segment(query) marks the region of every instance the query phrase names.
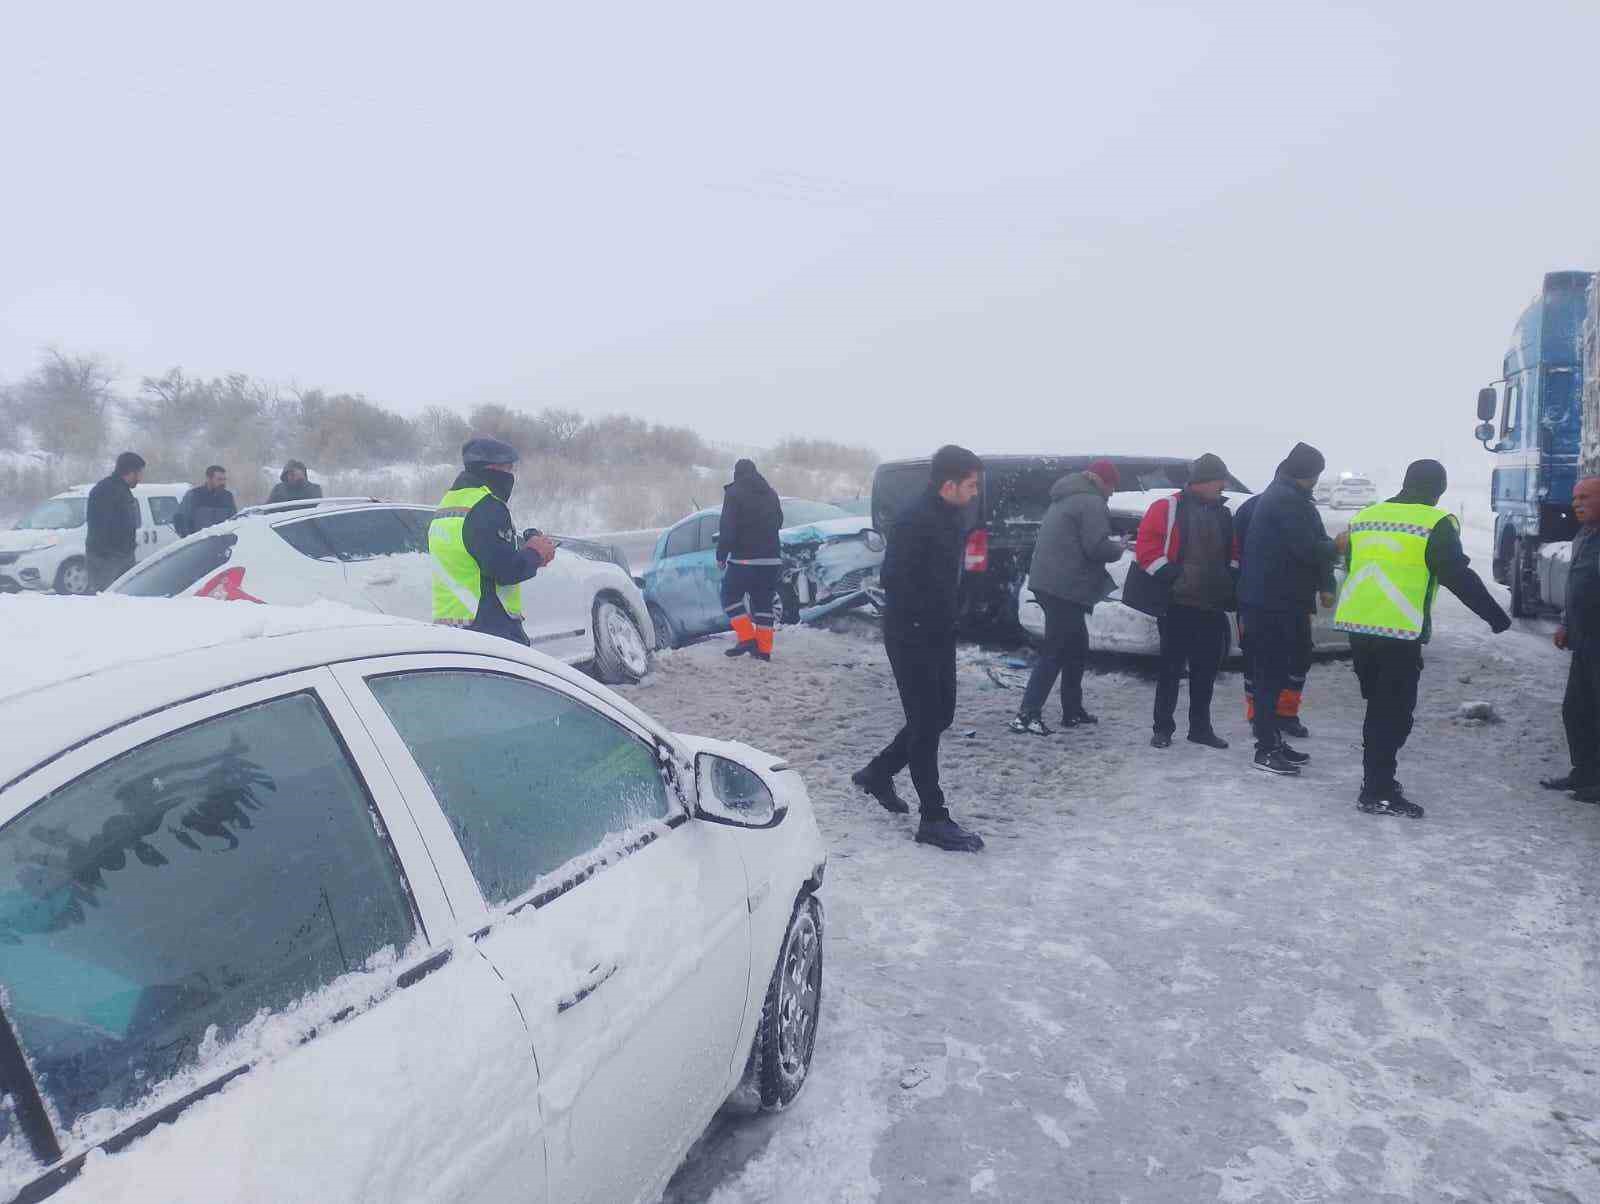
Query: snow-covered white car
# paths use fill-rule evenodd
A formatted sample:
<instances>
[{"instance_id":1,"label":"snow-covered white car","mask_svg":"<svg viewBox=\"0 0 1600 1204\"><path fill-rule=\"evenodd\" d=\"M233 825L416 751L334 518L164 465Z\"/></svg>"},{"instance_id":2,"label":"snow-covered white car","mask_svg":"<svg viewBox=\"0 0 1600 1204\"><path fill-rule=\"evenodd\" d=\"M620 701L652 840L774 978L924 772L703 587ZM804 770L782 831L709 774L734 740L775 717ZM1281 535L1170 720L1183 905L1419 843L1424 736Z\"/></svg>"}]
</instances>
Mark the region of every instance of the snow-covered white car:
<instances>
[{"instance_id":1,"label":"snow-covered white car","mask_svg":"<svg viewBox=\"0 0 1600 1204\"><path fill-rule=\"evenodd\" d=\"M1088 622L1091 650L1154 656L1160 653L1160 638L1155 618L1121 604L1121 589L1134 556L1129 551L1119 562L1106 566L1117 587L1108 600L1095 607ZM1154 501L1172 494L1171 490L1118 492L1108 501L1116 531L1132 531ZM1044 614L1025 577L1018 596L1018 620L1025 634L1033 641L1043 640L1045 628ZM1312 622L1313 647L1320 652L1348 649L1348 637L1333 628L1333 611L1319 607ZM1223 498L1234 511L1249 495L1226 492ZM1232 647L1236 654L1239 646L1236 616L1229 616L1233 630ZM1342 528L1336 523L1331 525L1330 535Z\"/></svg>"},{"instance_id":2,"label":"snow-covered white car","mask_svg":"<svg viewBox=\"0 0 1600 1204\"><path fill-rule=\"evenodd\" d=\"M85 550L88 485L79 485L42 502L7 531L0 531L0 594L26 590L81 594L89 587ZM141 521L135 544L136 560L146 559L178 538L171 522L189 485L144 483L133 489Z\"/></svg>"},{"instance_id":3,"label":"snow-covered white car","mask_svg":"<svg viewBox=\"0 0 1600 1204\"><path fill-rule=\"evenodd\" d=\"M324 600L424 621L430 620L433 564L426 545L434 507L339 497L248 508L231 520L186 537L116 580L108 592L137 596L202 595L223 600L298 605ZM534 647L571 664L592 664L601 679L614 683L638 680L648 672L655 633L641 592L625 568L598 545L563 538L556 559L523 587L525 626Z\"/></svg>"},{"instance_id":4,"label":"snow-covered white car","mask_svg":"<svg viewBox=\"0 0 1600 1204\"><path fill-rule=\"evenodd\" d=\"M1378 502L1377 488L1372 480L1359 473L1343 473L1335 480L1329 483L1325 505L1333 509L1358 510Z\"/></svg>"},{"instance_id":5,"label":"snow-covered white car","mask_svg":"<svg viewBox=\"0 0 1600 1204\"><path fill-rule=\"evenodd\" d=\"M757 749L673 733L586 675L506 640L332 606L248 607L113 597L0 599L0 812L0 1198L102 1204L142 1201L636 1201L654 1196L726 1101L777 1110L795 1098L810 1071L822 981L822 841L801 775Z\"/></svg>"}]
</instances>

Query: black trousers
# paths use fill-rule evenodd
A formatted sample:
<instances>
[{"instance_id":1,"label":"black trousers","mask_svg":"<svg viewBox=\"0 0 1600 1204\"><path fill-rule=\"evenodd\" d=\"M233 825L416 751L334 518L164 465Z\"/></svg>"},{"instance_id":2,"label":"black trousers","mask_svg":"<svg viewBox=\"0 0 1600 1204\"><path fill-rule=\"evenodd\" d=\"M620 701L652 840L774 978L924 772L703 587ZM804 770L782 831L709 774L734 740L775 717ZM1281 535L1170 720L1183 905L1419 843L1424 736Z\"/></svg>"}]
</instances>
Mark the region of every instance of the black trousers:
<instances>
[{"instance_id":1,"label":"black trousers","mask_svg":"<svg viewBox=\"0 0 1600 1204\"><path fill-rule=\"evenodd\" d=\"M1041 712L1059 676L1061 685L1060 693L1064 719L1070 719L1082 710L1082 684L1089 648L1087 625L1090 609L1080 604L1038 592L1036 597L1045 613L1046 631L1038 658L1028 680L1020 707L1020 713L1037 716Z\"/></svg>"},{"instance_id":2,"label":"black trousers","mask_svg":"<svg viewBox=\"0 0 1600 1204\"><path fill-rule=\"evenodd\" d=\"M1240 622L1245 635L1250 663L1248 671L1254 687L1252 728L1258 750L1275 748L1280 738L1277 710L1279 696L1287 686L1310 644L1310 615L1248 608L1241 610Z\"/></svg>"},{"instance_id":3,"label":"black trousers","mask_svg":"<svg viewBox=\"0 0 1600 1204\"><path fill-rule=\"evenodd\" d=\"M776 596L782 573L782 565L747 565L730 562L726 567L720 593L724 609L730 620L749 615L757 628L772 628L774 624Z\"/></svg>"},{"instance_id":4,"label":"black trousers","mask_svg":"<svg viewBox=\"0 0 1600 1204\"><path fill-rule=\"evenodd\" d=\"M1364 786L1381 789L1394 783L1398 756L1412 731L1423 661L1421 642L1354 634L1350 638L1354 667L1367 705L1363 730Z\"/></svg>"},{"instance_id":5,"label":"black trousers","mask_svg":"<svg viewBox=\"0 0 1600 1204\"><path fill-rule=\"evenodd\" d=\"M895 738L867 767L868 775L885 782L907 766L919 799L922 818L930 821L949 817L939 779L938 752L942 734L954 721L956 694L956 669L954 634L929 644L887 638L885 644L906 720Z\"/></svg>"},{"instance_id":6,"label":"black trousers","mask_svg":"<svg viewBox=\"0 0 1600 1204\"><path fill-rule=\"evenodd\" d=\"M1573 647L1568 681L1562 712L1572 764L1574 778L1586 785L1600 785L1600 644L1591 644L1585 647Z\"/></svg>"},{"instance_id":7,"label":"black trousers","mask_svg":"<svg viewBox=\"0 0 1600 1204\"><path fill-rule=\"evenodd\" d=\"M86 554L86 564L89 581L89 592L98 594L108 587L125 572L132 568L135 562L135 553L131 552L108 555Z\"/></svg>"},{"instance_id":8,"label":"black trousers","mask_svg":"<svg viewBox=\"0 0 1600 1204\"><path fill-rule=\"evenodd\" d=\"M1172 604L1158 622L1161 644L1158 676L1154 707L1153 729L1156 733L1170 735L1176 731L1175 714L1181 681L1187 669L1189 678L1189 733L1206 733L1212 730L1210 711L1217 675L1231 645L1230 627L1225 613Z\"/></svg>"}]
</instances>

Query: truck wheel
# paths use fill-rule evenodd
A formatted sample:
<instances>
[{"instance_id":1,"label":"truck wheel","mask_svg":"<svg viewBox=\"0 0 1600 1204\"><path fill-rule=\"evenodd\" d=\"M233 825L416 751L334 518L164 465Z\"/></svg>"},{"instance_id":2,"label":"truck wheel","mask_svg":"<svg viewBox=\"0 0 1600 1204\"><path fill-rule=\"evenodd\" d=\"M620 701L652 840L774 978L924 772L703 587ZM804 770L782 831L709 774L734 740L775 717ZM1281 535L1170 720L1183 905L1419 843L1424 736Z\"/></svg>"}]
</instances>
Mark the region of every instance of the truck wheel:
<instances>
[{"instance_id":1,"label":"truck wheel","mask_svg":"<svg viewBox=\"0 0 1600 1204\"><path fill-rule=\"evenodd\" d=\"M627 606L613 596L602 595L594 604L593 621L596 675L606 684L632 684L642 679L650 668L650 657L642 633Z\"/></svg>"},{"instance_id":2,"label":"truck wheel","mask_svg":"<svg viewBox=\"0 0 1600 1204\"><path fill-rule=\"evenodd\" d=\"M89 592L89 579L85 559L78 557L71 557L60 566L52 587L57 594L85 594Z\"/></svg>"},{"instance_id":3,"label":"truck wheel","mask_svg":"<svg viewBox=\"0 0 1600 1204\"><path fill-rule=\"evenodd\" d=\"M1510 601L1510 615L1514 618L1528 618L1535 617L1529 586L1530 560L1526 541L1518 539L1514 544L1509 573Z\"/></svg>"}]
</instances>

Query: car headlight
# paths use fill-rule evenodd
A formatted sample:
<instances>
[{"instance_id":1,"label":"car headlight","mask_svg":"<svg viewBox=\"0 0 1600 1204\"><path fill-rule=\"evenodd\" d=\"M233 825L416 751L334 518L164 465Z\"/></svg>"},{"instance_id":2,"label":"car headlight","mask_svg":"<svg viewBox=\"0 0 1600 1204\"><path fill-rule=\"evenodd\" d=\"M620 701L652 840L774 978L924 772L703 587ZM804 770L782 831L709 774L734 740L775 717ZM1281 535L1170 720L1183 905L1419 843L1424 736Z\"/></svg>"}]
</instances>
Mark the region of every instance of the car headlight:
<instances>
[{"instance_id":1,"label":"car headlight","mask_svg":"<svg viewBox=\"0 0 1600 1204\"><path fill-rule=\"evenodd\" d=\"M58 538L44 538L39 541L14 550L20 555L46 550L55 546L60 542Z\"/></svg>"},{"instance_id":2,"label":"car headlight","mask_svg":"<svg viewBox=\"0 0 1600 1204\"><path fill-rule=\"evenodd\" d=\"M865 532L864 538L865 546L874 553L882 553L886 547L886 538L876 530L870 529Z\"/></svg>"}]
</instances>

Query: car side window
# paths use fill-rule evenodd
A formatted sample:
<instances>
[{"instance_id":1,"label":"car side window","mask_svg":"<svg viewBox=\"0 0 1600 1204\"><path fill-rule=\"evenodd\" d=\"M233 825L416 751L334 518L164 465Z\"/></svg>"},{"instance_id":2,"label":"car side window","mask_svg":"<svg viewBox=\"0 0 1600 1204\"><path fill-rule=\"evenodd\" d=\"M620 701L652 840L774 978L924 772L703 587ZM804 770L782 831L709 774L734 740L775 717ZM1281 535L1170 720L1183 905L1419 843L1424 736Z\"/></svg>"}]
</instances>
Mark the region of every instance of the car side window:
<instances>
[{"instance_id":1,"label":"car side window","mask_svg":"<svg viewBox=\"0 0 1600 1204\"><path fill-rule=\"evenodd\" d=\"M186 1070L262 1013L281 1010L388 951L402 952L418 932L409 894L372 803L314 696L299 693L210 719L120 755L55 791L0 829L0 946L4 952L7 1015L61 1128L93 1112L135 1106L157 1084Z\"/></svg>"},{"instance_id":2,"label":"car side window","mask_svg":"<svg viewBox=\"0 0 1600 1204\"><path fill-rule=\"evenodd\" d=\"M154 525L161 526L171 526L180 503L178 498L170 496L153 496L148 499Z\"/></svg>"},{"instance_id":3,"label":"car side window","mask_svg":"<svg viewBox=\"0 0 1600 1204\"><path fill-rule=\"evenodd\" d=\"M339 559L314 519L303 519L296 521L274 525L271 530L301 554L312 559L334 562Z\"/></svg>"},{"instance_id":4,"label":"car side window","mask_svg":"<svg viewBox=\"0 0 1600 1204\"><path fill-rule=\"evenodd\" d=\"M411 752L453 828L487 902L506 903L526 893L540 879L597 847L609 836L669 817L671 802L652 747L624 728L570 696L519 678L482 671L430 670L370 678L369 686Z\"/></svg>"},{"instance_id":5,"label":"car side window","mask_svg":"<svg viewBox=\"0 0 1600 1204\"><path fill-rule=\"evenodd\" d=\"M115 590L120 594L148 597L174 597L200 584L211 574L230 562L238 536L230 534L212 536L177 546L165 555L147 561Z\"/></svg>"},{"instance_id":6,"label":"car side window","mask_svg":"<svg viewBox=\"0 0 1600 1204\"><path fill-rule=\"evenodd\" d=\"M353 562L414 551L414 537L393 509L371 509L321 515L312 521L327 541L338 559L345 562Z\"/></svg>"},{"instance_id":7,"label":"car side window","mask_svg":"<svg viewBox=\"0 0 1600 1204\"><path fill-rule=\"evenodd\" d=\"M694 552L698 524L696 520L688 520L669 532L663 552L663 558L670 558Z\"/></svg>"},{"instance_id":8,"label":"car side window","mask_svg":"<svg viewBox=\"0 0 1600 1204\"><path fill-rule=\"evenodd\" d=\"M410 537L407 546L410 551L429 553L429 529L434 516L434 511L430 509L410 508L398 508L394 512L406 527Z\"/></svg>"},{"instance_id":9,"label":"car side window","mask_svg":"<svg viewBox=\"0 0 1600 1204\"><path fill-rule=\"evenodd\" d=\"M699 529L696 541L695 551L703 551L715 548L720 524L720 513L701 517L699 521Z\"/></svg>"}]
</instances>

